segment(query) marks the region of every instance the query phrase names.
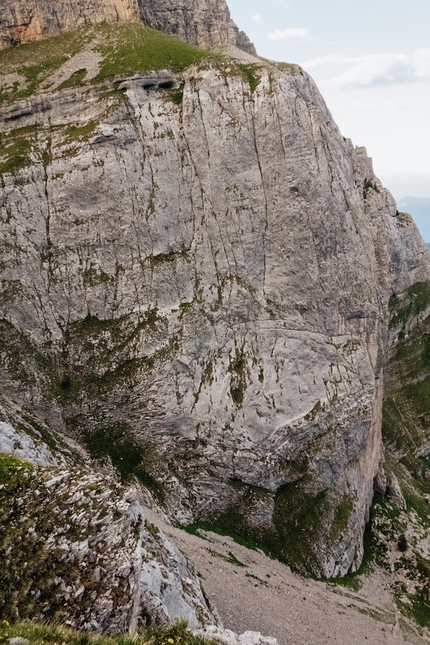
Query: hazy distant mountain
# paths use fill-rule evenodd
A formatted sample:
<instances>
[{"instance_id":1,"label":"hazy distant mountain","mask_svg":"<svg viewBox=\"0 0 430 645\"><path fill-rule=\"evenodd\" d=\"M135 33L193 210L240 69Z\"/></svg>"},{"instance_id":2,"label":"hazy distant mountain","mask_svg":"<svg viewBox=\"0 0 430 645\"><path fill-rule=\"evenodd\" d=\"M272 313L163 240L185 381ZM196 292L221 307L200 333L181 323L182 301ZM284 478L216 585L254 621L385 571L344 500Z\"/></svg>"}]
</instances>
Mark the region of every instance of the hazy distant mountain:
<instances>
[{"instance_id":1,"label":"hazy distant mountain","mask_svg":"<svg viewBox=\"0 0 430 645\"><path fill-rule=\"evenodd\" d=\"M430 198L418 198L409 196L403 198L397 202L398 210L402 212L407 212L411 214L419 229L422 236L426 242L430 242Z\"/></svg>"}]
</instances>

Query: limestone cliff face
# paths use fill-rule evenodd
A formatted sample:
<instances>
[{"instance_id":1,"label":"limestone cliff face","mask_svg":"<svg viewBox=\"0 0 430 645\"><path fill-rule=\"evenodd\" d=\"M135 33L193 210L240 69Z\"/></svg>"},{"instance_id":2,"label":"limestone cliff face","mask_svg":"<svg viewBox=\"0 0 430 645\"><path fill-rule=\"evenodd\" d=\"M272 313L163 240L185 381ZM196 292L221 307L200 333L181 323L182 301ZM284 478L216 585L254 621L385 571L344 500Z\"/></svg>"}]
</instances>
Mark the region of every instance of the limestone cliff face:
<instances>
[{"instance_id":1,"label":"limestone cliff face","mask_svg":"<svg viewBox=\"0 0 430 645\"><path fill-rule=\"evenodd\" d=\"M149 26L173 34L186 41L204 48L210 48L226 45L235 45L251 53L255 53L255 49L244 33L240 32L231 18L225 0L183 0L174 3L170 0L59 0L54 3L49 0L4 0L0 7L0 49L16 44L30 42L47 36L69 31L88 24L142 21Z\"/></svg>"},{"instance_id":2,"label":"limestone cliff face","mask_svg":"<svg viewBox=\"0 0 430 645\"><path fill-rule=\"evenodd\" d=\"M126 464L154 492L178 521L210 520L256 538L299 569L327 576L343 574L361 562L363 533L379 462L384 350L387 336L389 296L429 277L428 254L413 223L398 216L394 200L375 177L364 149L356 149L341 136L312 80L296 66L284 72L268 65L240 66L233 62L191 67L169 83L178 90L166 90L166 75L124 80L119 91L67 89L18 102L4 109L0 127L9 150L23 131L32 145L24 161L9 171L5 162L0 206L4 232L2 242L1 345L3 389L10 398L32 410L52 426L83 440L96 456L109 454L120 470Z\"/></svg>"},{"instance_id":3,"label":"limestone cliff face","mask_svg":"<svg viewBox=\"0 0 430 645\"><path fill-rule=\"evenodd\" d=\"M186 41L204 48L211 48L226 45L234 45L254 55L256 50L244 32L240 31L232 20L225 0L181 0L172 6L171 0L138 0L141 18L144 23L167 33L171 33Z\"/></svg>"}]
</instances>

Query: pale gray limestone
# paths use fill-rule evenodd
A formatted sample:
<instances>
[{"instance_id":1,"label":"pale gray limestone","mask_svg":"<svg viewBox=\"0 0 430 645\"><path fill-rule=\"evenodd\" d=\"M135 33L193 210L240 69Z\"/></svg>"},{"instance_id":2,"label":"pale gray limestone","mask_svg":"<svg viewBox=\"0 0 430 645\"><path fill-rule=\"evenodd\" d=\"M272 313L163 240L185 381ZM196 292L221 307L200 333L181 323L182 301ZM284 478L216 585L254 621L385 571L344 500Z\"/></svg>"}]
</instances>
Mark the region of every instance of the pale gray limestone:
<instances>
[{"instance_id":1,"label":"pale gray limestone","mask_svg":"<svg viewBox=\"0 0 430 645\"><path fill-rule=\"evenodd\" d=\"M290 540L295 522L309 539L309 557L291 555L294 567L330 577L358 568L363 554L362 538L380 458L383 373L390 295L429 277L427 251L412 221L399 218L394 200L374 175L367 153L342 137L312 80L297 67L285 73L262 63L254 90L233 63L189 69L176 79L184 83L182 104L173 103L167 90L148 90L136 81L125 82L122 100L91 89L83 95L72 89L18 102L3 112L0 132L38 123L37 140L29 166L2 178L1 216L3 223L1 315L12 338L24 338L33 349L21 359L35 379L31 387L5 369L3 377L5 391L16 401L23 401L55 428L78 438L120 426L145 448L149 473L164 490L167 513L183 524L199 519L224 522L226 514L265 540ZM69 141L63 132L66 124L84 125L93 119L95 129L84 139ZM311 535L305 509L315 503ZM49 356L50 367L40 368L37 355Z\"/></svg>"}]
</instances>

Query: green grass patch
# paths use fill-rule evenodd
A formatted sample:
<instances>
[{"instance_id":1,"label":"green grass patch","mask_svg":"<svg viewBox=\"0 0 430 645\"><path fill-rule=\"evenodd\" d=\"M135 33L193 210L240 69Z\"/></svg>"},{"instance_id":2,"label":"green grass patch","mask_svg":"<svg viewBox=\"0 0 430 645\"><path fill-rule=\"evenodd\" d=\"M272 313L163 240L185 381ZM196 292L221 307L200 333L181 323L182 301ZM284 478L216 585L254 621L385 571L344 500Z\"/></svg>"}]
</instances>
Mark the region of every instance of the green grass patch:
<instances>
[{"instance_id":1,"label":"green grass patch","mask_svg":"<svg viewBox=\"0 0 430 645\"><path fill-rule=\"evenodd\" d=\"M33 466L27 462L19 459L12 455L5 453L0 453L0 483L4 486L6 490L11 491L15 489L16 482L15 478L22 479L22 471L32 472ZM2 489L0 495L4 495L4 489Z\"/></svg>"},{"instance_id":2,"label":"green grass patch","mask_svg":"<svg viewBox=\"0 0 430 645\"><path fill-rule=\"evenodd\" d=\"M284 62L274 61L265 58L259 57L263 60L280 71L286 73L293 75L303 75L303 69L297 64Z\"/></svg>"},{"instance_id":3,"label":"green grass patch","mask_svg":"<svg viewBox=\"0 0 430 645\"><path fill-rule=\"evenodd\" d=\"M83 271L83 279L85 286L93 286L91 287L102 285L111 284L115 282L115 275L112 274L110 275L100 269L91 266Z\"/></svg>"},{"instance_id":4,"label":"green grass patch","mask_svg":"<svg viewBox=\"0 0 430 645\"><path fill-rule=\"evenodd\" d=\"M228 370L231 374L230 385L230 394L233 401L238 408L242 406L247 385L246 379L247 375L247 363L245 354L241 350L237 350L235 356L231 358Z\"/></svg>"},{"instance_id":5,"label":"green grass patch","mask_svg":"<svg viewBox=\"0 0 430 645\"><path fill-rule=\"evenodd\" d=\"M205 60L219 60L220 56L197 48L164 33L136 23L119 25L104 25L99 27L100 33L106 42L97 48L103 59L100 65L100 71L94 82L118 76L127 76L148 71L166 69L176 72L183 70L191 65L200 63Z\"/></svg>"},{"instance_id":6,"label":"green grass patch","mask_svg":"<svg viewBox=\"0 0 430 645\"><path fill-rule=\"evenodd\" d=\"M63 446L59 445L59 442L54 437L47 427L38 422L36 418L28 413L21 411L22 418L31 428L26 427L24 432L37 441L42 442L48 446L52 453L59 452Z\"/></svg>"},{"instance_id":7,"label":"green grass patch","mask_svg":"<svg viewBox=\"0 0 430 645\"><path fill-rule=\"evenodd\" d=\"M207 61L215 62L224 59L221 56L198 48L181 41L174 37L138 23L112 24L101 23L36 42L0 51L0 67L2 74L17 73L22 77L22 81L14 82L0 91L0 104L32 96L45 86L49 88L50 76L59 69L72 57L87 48L96 48L98 53L102 55L98 76L89 82L85 69L79 69L61 83L60 88L75 87L99 82L119 76L125 77L136 74L166 69L178 72L192 65ZM172 94L172 100L179 100L179 95Z\"/></svg>"},{"instance_id":8,"label":"green grass patch","mask_svg":"<svg viewBox=\"0 0 430 645\"><path fill-rule=\"evenodd\" d=\"M342 500L335 500L331 497L330 492L325 490L315 494L306 491L307 475L303 479L280 487L275 495L275 507L273 516L274 530L264 537L264 542L272 553L280 559L286 562L294 569L304 574L320 576L321 566L320 557L323 552L332 545L337 544L348 527L349 519L354 507L354 500L352 496L345 495Z\"/></svg>"},{"instance_id":9,"label":"green grass patch","mask_svg":"<svg viewBox=\"0 0 430 645\"><path fill-rule=\"evenodd\" d=\"M94 133L95 130L98 124L98 122L94 120L91 120L83 125L79 125L71 124L65 127L64 131L65 139L65 143L68 144L76 142L82 143L88 141Z\"/></svg>"},{"instance_id":10,"label":"green grass patch","mask_svg":"<svg viewBox=\"0 0 430 645\"><path fill-rule=\"evenodd\" d=\"M430 628L430 602L419 596L409 594L405 594L409 602L405 602L401 594L396 594L395 600L400 611L406 616L413 619L416 623L422 627Z\"/></svg>"},{"instance_id":11,"label":"green grass patch","mask_svg":"<svg viewBox=\"0 0 430 645\"><path fill-rule=\"evenodd\" d=\"M117 470L120 474L123 481L127 481L134 476L159 499L162 503L165 498L164 488L156 476L160 474L159 461L153 449L148 442L140 441L134 437L132 431L126 424L117 423L110 426L103 427L88 433L85 437L86 444L92 456L98 458L109 457Z\"/></svg>"},{"instance_id":12,"label":"green grass patch","mask_svg":"<svg viewBox=\"0 0 430 645\"><path fill-rule=\"evenodd\" d=\"M132 637L123 633L104 635L83 631L78 631L58 622L38 622L22 621L12 624L7 620L0 620L0 642L4 642L10 638L19 637L27 639L31 645L52 645L60 643L64 645L215 645L214 641L193 634L188 628L186 620L178 620L167 626L159 627L148 627L140 631L138 635Z\"/></svg>"},{"instance_id":13,"label":"green grass patch","mask_svg":"<svg viewBox=\"0 0 430 645\"><path fill-rule=\"evenodd\" d=\"M247 483L237 478L233 478L229 480L230 486L244 497L244 503L247 505L253 504L260 500L265 501L269 501L273 496L272 492L265 488Z\"/></svg>"},{"instance_id":14,"label":"green grass patch","mask_svg":"<svg viewBox=\"0 0 430 645\"><path fill-rule=\"evenodd\" d=\"M315 495L306 491L306 473L300 480L280 487L276 493L238 480L230 480L231 491L227 507L204 521L197 522L186 528L189 533L198 534L201 529L232 537L237 542L249 548L259 548L269 556L289 564L295 570L307 575L320 575L320 555L328 545L337 543L348 526L350 517L354 506L354 499L347 495L335 505L327 490ZM274 497L273 527L251 525L248 519L264 505L271 506Z\"/></svg>"},{"instance_id":15,"label":"green grass patch","mask_svg":"<svg viewBox=\"0 0 430 645\"><path fill-rule=\"evenodd\" d=\"M427 527L430 526L429 512L430 513L429 505L425 500L424 495L430 494L430 482L425 475L425 470L420 468L422 462L425 460L428 466L428 457L418 460L411 456L404 457L399 461L387 454L387 463L392 471L396 474L404 496L408 512L414 510L417 514L422 525Z\"/></svg>"},{"instance_id":16,"label":"green grass patch","mask_svg":"<svg viewBox=\"0 0 430 645\"><path fill-rule=\"evenodd\" d=\"M260 77L258 72L262 65L252 64L239 64L237 67L244 77L249 84L252 94L256 90L260 82Z\"/></svg>"},{"instance_id":17,"label":"green grass patch","mask_svg":"<svg viewBox=\"0 0 430 645\"><path fill-rule=\"evenodd\" d=\"M353 572L348 572L344 577L326 581L331 585L346 587L358 592L361 588L363 583L363 577L370 574L376 564L384 566L384 557L386 550L381 544L377 536L376 527L377 519L381 514L381 508L387 509L387 500L381 494L376 493L369 512L369 519L366 525L363 539L364 553L362 561L357 571ZM399 512L396 508L392 513L397 517ZM384 513L389 512L384 509Z\"/></svg>"},{"instance_id":18,"label":"green grass patch","mask_svg":"<svg viewBox=\"0 0 430 645\"><path fill-rule=\"evenodd\" d=\"M327 528L327 518L330 512L330 502L326 490L316 494L307 493L303 488L302 482L296 482L282 486L277 492L273 520L276 531L268 538L269 548L283 560L289 563L294 569L308 574L318 570L319 562L316 550L321 541L325 536Z\"/></svg>"},{"instance_id":19,"label":"green grass patch","mask_svg":"<svg viewBox=\"0 0 430 645\"><path fill-rule=\"evenodd\" d=\"M366 199L368 195L370 190L374 190L373 191L378 193L380 192L378 187L375 182L367 178L365 178L363 184L363 198Z\"/></svg>"},{"instance_id":20,"label":"green grass patch","mask_svg":"<svg viewBox=\"0 0 430 645\"><path fill-rule=\"evenodd\" d=\"M98 74L92 79L87 79L87 70L83 68L77 70L62 82L58 89L89 86L152 71L169 70L176 74L193 65L214 65L223 70L228 64L228 74L243 77L249 85L251 92L255 91L260 81L259 69L265 64L244 64L238 63L222 55L200 49L167 34L138 23L112 24L100 23L34 43L8 49L0 52L0 67L4 75L11 73L18 74L20 78L11 77L11 84L0 91L0 103L10 102L31 96L42 90L49 89L52 75L59 70L73 56L85 50L92 49L101 57ZM183 86L177 89L165 90L165 96L175 104L180 105L183 99ZM286 65L282 70L293 72L299 67Z\"/></svg>"},{"instance_id":21,"label":"green grass patch","mask_svg":"<svg viewBox=\"0 0 430 645\"><path fill-rule=\"evenodd\" d=\"M230 550L228 553L228 561L233 565L245 568L247 567L247 565L239 560L238 559Z\"/></svg>"},{"instance_id":22,"label":"green grass patch","mask_svg":"<svg viewBox=\"0 0 430 645\"><path fill-rule=\"evenodd\" d=\"M200 521L184 527L182 528L190 534L202 537L201 532L202 531L212 532L218 535L230 537L238 544L252 550L260 548L256 541L249 537L246 537L224 527L210 522Z\"/></svg>"},{"instance_id":23,"label":"green grass patch","mask_svg":"<svg viewBox=\"0 0 430 645\"><path fill-rule=\"evenodd\" d=\"M168 263L172 263L177 261L177 260L182 258L187 259L189 255L190 249L184 249L179 251L172 250L167 253L161 253L154 255L150 256L151 266L154 267L161 264Z\"/></svg>"},{"instance_id":24,"label":"green grass patch","mask_svg":"<svg viewBox=\"0 0 430 645\"><path fill-rule=\"evenodd\" d=\"M335 508L334 516L329 531L330 539L332 543L336 543L347 529L350 517L352 513L354 506L353 498L349 496L345 496L341 502Z\"/></svg>"},{"instance_id":25,"label":"green grass patch","mask_svg":"<svg viewBox=\"0 0 430 645\"><path fill-rule=\"evenodd\" d=\"M81 85L85 79L87 75L87 68L81 68L73 73L69 78L64 81L58 86L58 90L64 89L70 87L76 87Z\"/></svg>"},{"instance_id":26,"label":"green grass patch","mask_svg":"<svg viewBox=\"0 0 430 645\"><path fill-rule=\"evenodd\" d=\"M396 222L399 228L403 228L409 225L413 222L412 216L408 213L396 211Z\"/></svg>"},{"instance_id":27,"label":"green grass patch","mask_svg":"<svg viewBox=\"0 0 430 645\"><path fill-rule=\"evenodd\" d=\"M23 77L24 83L14 83L8 88L4 88L0 94L0 103L13 101L31 96L39 90L42 84L72 56L80 51L91 38L92 28L87 28L77 31L63 34L44 40L0 51L0 67L3 75L14 72Z\"/></svg>"},{"instance_id":28,"label":"green grass patch","mask_svg":"<svg viewBox=\"0 0 430 645\"><path fill-rule=\"evenodd\" d=\"M66 329L64 351L51 375L51 387L54 398L66 404L86 399L98 399L125 385L130 389L141 372L153 368L156 356L133 356L133 350L138 342L141 334L151 335L156 333L159 324L163 321L156 309L148 310L138 321L128 316L104 320L90 314L83 319L69 324Z\"/></svg>"},{"instance_id":29,"label":"green grass patch","mask_svg":"<svg viewBox=\"0 0 430 645\"><path fill-rule=\"evenodd\" d=\"M0 133L0 175L7 173L14 173L31 164L32 160L30 155L34 148L37 141L38 126L26 126L4 133Z\"/></svg>"},{"instance_id":30,"label":"green grass patch","mask_svg":"<svg viewBox=\"0 0 430 645\"><path fill-rule=\"evenodd\" d=\"M238 560L231 551L229 551L227 556L214 550L210 548L206 549L210 555L214 557L217 557L235 566L247 568L247 565Z\"/></svg>"},{"instance_id":31,"label":"green grass patch","mask_svg":"<svg viewBox=\"0 0 430 645\"><path fill-rule=\"evenodd\" d=\"M383 439L389 445L411 455L430 439L430 315L420 320L430 306L430 282L422 282L414 285L401 295L391 297L389 307L391 315L390 329L400 329L396 346L386 368L387 382L383 412Z\"/></svg>"},{"instance_id":32,"label":"green grass patch","mask_svg":"<svg viewBox=\"0 0 430 645\"><path fill-rule=\"evenodd\" d=\"M393 472L397 477L406 501L406 511L395 508L388 497L376 494L371 508L370 533L370 541L365 549L365 557L379 566L390 570L393 564L393 553L397 552L397 559L394 563L395 570L401 570L406 582L395 589L395 600L401 612L414 620L421 626L430 626L430 606L428 597L430 574L430 561L424 558L416 552L414 539L408 540L406 534L409 528L419 525L421 530L428 531L429 521L429 508L424 498L425 491L430 489L430 483L426 475L430 466L430 461L428 457L416 459L411 455L400 460L386 453L385 470ZM414 580L415 592L407 592L406 579ZM386 557L389 551L391 557Z\"/></svg>"},{"instance_id":33,"label":"green grass patch","mask_svg":"<svg viewBox=\"0 0 430 645\"><path fill-rule=\"evenodd\" d=\"M0 358L2 366L7 372L12 380L20 384L20 387L36 387L37 384L38 366L44 362L44 357L37 352L27 337L22 333L15 329L11 323L3 319L0 319ZM50 357L46 356L47 365Z\"/></svg>"},{"instance_id":34,"label":"green grass patch","mask_svg":"<svg viewBox=\"0 0 430 645\"><path fill-rule=\"evenodd\" d=\"M5 566L0 567L0 614L3 618L12 622L17 616L28 617L33 614L38 615L41 610L50 603L54 585L51 562L42 540L33 540L29 530L34 524L38 536L52 531L54 518L45 506L41 509L50 493L41 487L36 498L33 492L37 485L36 470L31 466L8 455L0 455L0 479L2 486L0 490L0 560Z\"/></svg>"},{"instance_id":35,"label":"green grass patch","mask_svg":"<svg viewBox=\"0 0 430 645\"><path fill-rule=\"evenodd\" d=\"M389 308L391 313L390 328L394 328L400 325L404 326L407 322L416 317L430 307L430 282L418 282L410 287L402 294L398 296L392 295L389 302Z\"/></svg>"},{"instance_id":36,"label":"green grass patch","mask_svg":"<svg viewBox=\"0 0 430 645\"><path fill-rule=\"evenodd\" d=\"M183 89L183 83L179 89L173 90L169 93L169 97L172 102L177 105L182 105L183 101L184 90Z\"/></svg>"},{"instance_id":37,"label":"green grass patch","mask_svg":"<svg viewBox=\"0 0 430 645\"><path fill-rule=\"evenodd\" d=\"M117 522L118 548L126 548L130 554L140 533L140 522L119 521L124 516L123 487L113 480L74 468L63 474L65 479L55 486L47 486L48 481L60 473L57 469L32 467L8 455L0 455L0 561L5 565L0 568L0 617L11 623L18 619L44 617L49 620L69 620L81 626L90 622L96 599L108 595L112 600L114 613L119 607L129 606L131 589L125 580L112 587L112 579L104 577L97 579L94 574L98 566L103 567L110 556L104 539L94 541L91 545L92 556L84 559L84 566L74 557L65 557L65 552L61 545L65 539L67 543L82 542L96 536L100 530L98 519L111 523ZM80 599L65 599L58 589L59 580L64 584L82 585L85 590ZM14 635L5 629L11 626L4 623L0 626L5 628L3 634ZM132 545L128 541L129 537L133 538ZM83 633L82 638L90 638ZM106 494L110 497L107 504Z\"/></svg>"},{"instance_id":38,"label":"green grass patch","mask_svg":"<svg viewBox=\"0 0 430 645\"><path fill-rule=\"evenodd\" d=\"M412 602L411 609L411 615L414 619L420 626L430 628L430 602L422 598L418 598L414 597L411 602Z\"/></svg>"}]
</instances>

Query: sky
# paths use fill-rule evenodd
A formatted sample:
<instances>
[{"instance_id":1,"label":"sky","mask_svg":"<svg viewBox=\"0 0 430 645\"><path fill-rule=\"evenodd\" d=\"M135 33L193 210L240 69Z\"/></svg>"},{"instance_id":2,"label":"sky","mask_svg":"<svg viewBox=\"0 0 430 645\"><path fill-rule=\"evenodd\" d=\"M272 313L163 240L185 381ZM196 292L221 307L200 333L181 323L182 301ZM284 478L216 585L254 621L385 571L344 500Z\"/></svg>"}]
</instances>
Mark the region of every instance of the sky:
<instances>
[{"instance_id":1,"label":"sky","mask_svg":"<svg viewBox=\"0 0 430 645\"><path fill-rule=\"evenodd\" d=\"M354 145L366 147L377 175L398 201L407 196L430 199L430 0L311 0L227 0L233 18L240 29L244 30L255 44L258 54L269 59L300 64L315 80L335 120L344 136L352 139Z\"/></svg>"}]
</instances>

